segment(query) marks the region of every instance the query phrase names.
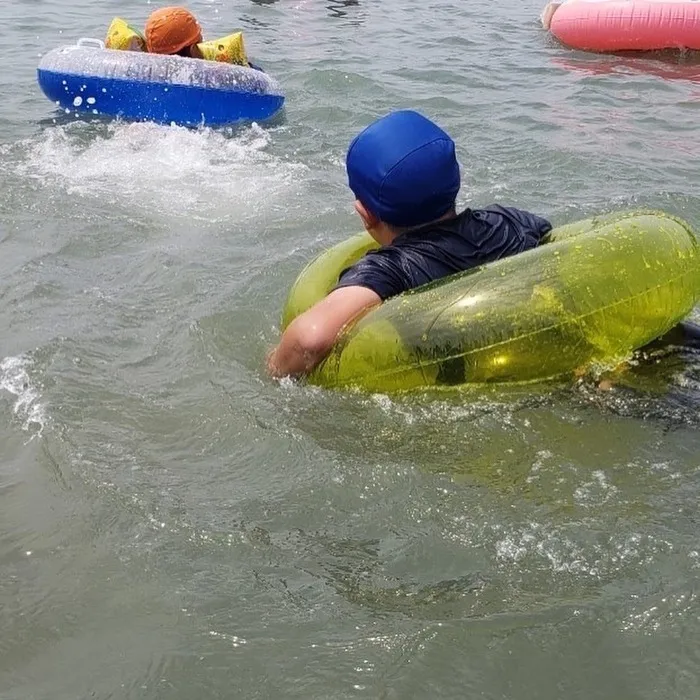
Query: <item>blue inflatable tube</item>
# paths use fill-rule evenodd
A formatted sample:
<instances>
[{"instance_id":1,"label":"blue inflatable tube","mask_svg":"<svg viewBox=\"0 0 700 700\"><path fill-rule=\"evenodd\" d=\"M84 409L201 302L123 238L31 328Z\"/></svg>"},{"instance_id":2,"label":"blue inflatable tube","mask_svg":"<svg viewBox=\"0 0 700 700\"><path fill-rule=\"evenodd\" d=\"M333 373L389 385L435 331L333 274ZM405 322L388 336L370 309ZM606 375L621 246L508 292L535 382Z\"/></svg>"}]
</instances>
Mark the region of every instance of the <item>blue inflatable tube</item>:
<instances>
[{"instance_id":1,"label":"blue inflatable tube","mask_svg":"<svg viewBox=\"0 0 700 700\"><path fill-rule=\"evenodd\" d=\"M243 120L260 121L270 118L283 107L284 97L277 82L263 71L243 66L191 58L106 49L101 41L81 39L75 46L60 47L49 52L41 59L37 72L38 83L45 95L59 106L67 110L106 115L132 120L191 126L223 126Z\"/></svg>"}]
</instances>

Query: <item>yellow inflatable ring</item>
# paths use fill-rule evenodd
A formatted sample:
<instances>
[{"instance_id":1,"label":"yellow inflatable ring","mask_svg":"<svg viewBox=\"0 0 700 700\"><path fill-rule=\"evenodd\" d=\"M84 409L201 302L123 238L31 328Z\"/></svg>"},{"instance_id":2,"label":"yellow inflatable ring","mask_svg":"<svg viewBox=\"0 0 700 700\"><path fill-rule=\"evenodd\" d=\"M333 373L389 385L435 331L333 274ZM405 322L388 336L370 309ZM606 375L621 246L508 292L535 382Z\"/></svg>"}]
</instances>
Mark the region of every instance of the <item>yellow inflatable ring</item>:
<instances>
[{"instance_id":1,"label":"yellow inflatable ring","mask_svg":"<svg viewBox=\"0 0 700 700\"><path fill-rule=\"evenodd\" d=\"M700 297L700 254L695 234L685 221L661 212L616 213L555 228L546 243L537 248L433 283L390 299L344 330L327 359L308 377L311 383L323 386L385 392L441 385L530 382L565 376L594 364L618 361L669 330L689 313ZM332 290L341 271L378 245L365 233L354 236L321 254L304 269L290 291L283 313L282 328Z\"/></svg>"}]
</instances>

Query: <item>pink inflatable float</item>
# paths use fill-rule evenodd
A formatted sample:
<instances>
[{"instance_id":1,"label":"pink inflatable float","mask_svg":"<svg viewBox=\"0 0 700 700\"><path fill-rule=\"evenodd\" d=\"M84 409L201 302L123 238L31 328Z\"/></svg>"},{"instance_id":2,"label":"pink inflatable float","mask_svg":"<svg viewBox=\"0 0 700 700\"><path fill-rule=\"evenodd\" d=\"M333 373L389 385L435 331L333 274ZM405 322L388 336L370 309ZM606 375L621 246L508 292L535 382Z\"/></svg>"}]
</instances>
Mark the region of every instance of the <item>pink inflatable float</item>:
<instances>
[{"instance_id":1,"label":"pink inflatable float","mask_svg":"<svg viewBox=\"0 0 700 700\"><path fill-rule=\"evenodd\" d=\"M578 49L603 52L608 51L674 49L700 49L700 0L567 0L563 2L555 0L547 5L541 15L543 26L565 45Z\"/></svg>"}]
</instances>

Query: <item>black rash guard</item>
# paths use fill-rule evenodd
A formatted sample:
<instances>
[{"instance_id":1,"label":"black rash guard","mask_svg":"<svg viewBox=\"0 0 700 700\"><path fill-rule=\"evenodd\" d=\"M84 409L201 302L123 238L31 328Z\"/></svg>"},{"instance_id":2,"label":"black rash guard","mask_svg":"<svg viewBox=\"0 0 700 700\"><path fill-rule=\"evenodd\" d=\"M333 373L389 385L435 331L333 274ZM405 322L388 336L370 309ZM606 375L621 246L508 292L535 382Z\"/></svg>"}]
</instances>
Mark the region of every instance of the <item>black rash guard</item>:
<instances>
[{"instance_id":1,"label":"black rash guard","mask_svg":"<svg viewBox=\"0 0 700 700\"><path fill-rule=\"evenodd\" d=\"M354 265L342 271L336 287L361 286L371 289L383 300L444 277L536 247L552 227L548 220L519 209L493 205L487 208L478 210L467 209L456 217L409 231L400 235L389 245L368 253Z\"/></svg>"}]
</instances>

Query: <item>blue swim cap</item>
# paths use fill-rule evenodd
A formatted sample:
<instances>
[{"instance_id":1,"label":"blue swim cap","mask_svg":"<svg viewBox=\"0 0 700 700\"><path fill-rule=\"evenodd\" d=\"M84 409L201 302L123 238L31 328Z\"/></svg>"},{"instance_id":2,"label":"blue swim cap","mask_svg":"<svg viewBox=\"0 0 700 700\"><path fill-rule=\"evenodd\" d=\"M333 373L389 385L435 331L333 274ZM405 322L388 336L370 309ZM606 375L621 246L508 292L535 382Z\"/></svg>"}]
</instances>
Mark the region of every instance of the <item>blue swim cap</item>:
<instances>
[{"instance_id":1,"label":"blue swim cap","mask_svg":"<svg viewBox=\"0 0 700 700\"><path fill-rule=\"evenodd\" d=\"M454 204L460 185L460 174L455 152L455 144L448 134L431 121L415 111L404 110L394 112L372 123L352 141L347 154L346 164L350 189L361 203L384 222L399 227L419 226L443 216Z\"/></svg>"}]
</instances>

